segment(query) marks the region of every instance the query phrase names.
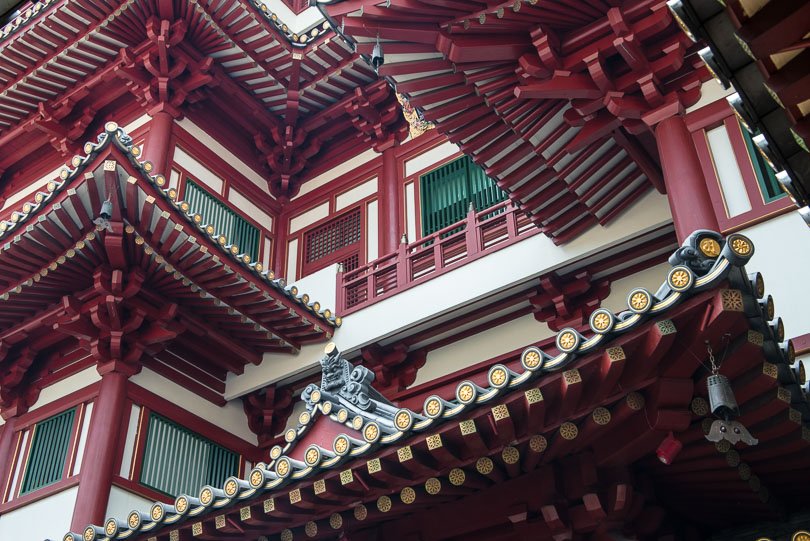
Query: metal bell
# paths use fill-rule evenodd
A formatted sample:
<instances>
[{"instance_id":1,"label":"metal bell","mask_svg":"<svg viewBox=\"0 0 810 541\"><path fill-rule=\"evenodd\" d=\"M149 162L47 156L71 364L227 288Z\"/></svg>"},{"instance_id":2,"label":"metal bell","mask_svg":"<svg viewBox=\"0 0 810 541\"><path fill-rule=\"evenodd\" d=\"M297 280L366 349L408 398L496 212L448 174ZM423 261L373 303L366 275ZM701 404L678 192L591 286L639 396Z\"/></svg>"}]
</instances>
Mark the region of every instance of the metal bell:
<instances>
[{"instance_id":1,"label":"metal bell","mask_svg":"<svg viewBox=\"0 0 810 541\"><path fill-rule=\"evenodd\" d=\"M111 199L107 199L102 203L99 215L103 219L109 220L112 215L113 205Z\"/></svg>"},{"instance_id":2,"label":"metal bell","mask_svg":"<svg viewBox=\"0 0 810 541\"><path fill-rule=\"evenodd\" d=\"M714 374L708 377L707 382L709 400L712 413L718 416L728 419L730 416L738 414L738 406L729 381L726 376L719 374Z\"/></svg>"},{"instance_id":3,"label":"metal bell","mask_svg":"<svg viewBox=\"0 0 810 541\"><path fill-rule=\"evenodd\" d=\"M371 59L371 63L375 70L382 66L384 62L384 57L381 44L378 39L373 48Z\"/></svg>"}]
</instances>

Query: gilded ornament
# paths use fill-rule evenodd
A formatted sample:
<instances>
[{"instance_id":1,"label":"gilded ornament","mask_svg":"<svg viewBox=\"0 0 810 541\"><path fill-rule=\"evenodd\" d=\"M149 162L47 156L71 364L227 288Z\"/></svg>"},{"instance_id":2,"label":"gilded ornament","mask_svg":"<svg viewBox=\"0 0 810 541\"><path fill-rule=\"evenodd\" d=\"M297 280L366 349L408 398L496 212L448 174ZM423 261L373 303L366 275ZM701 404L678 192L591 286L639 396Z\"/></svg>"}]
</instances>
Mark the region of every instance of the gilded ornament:
<instances>
[{"instance_id":1,"label":"gilded ornament","mask_svg":"<svg viewBox=\"0 0 810 541\"><path fill-rule=\"evenodd\" d=\"M475 397L475 390L471 383L465 382L459 386L457 393L457 398L463 403L468 403L472 401Z\"/></svg>"},{"instance_id":2,"label":"gilded ornament","mask_svg":"<svg viewBox=\"0 0 810 541\"><path fill-rule=\"evenodd\" d=\"M577 336L574 332L569 330L565 330L557 336L557 344L560 350L567 353L571 351L576 348L578 340Z\"/></svg>"},{"instance_id":3,"label":"gilded ornament","mask_svg":"<svg viewBox=\"0 0 810 541\"><path fill-rule=\"evenodd\" d=\"M753 248L751 243L747 238L740 235L735 235L730 239L729 243L733 252L737 255L742 256L747 256L751 254Z\"/></svg>"},{"instance_id":4,"label":"gilded ornament","mask_svg":"<svg viewBox=\"0 0 810 541\"><path fill-rule=\"evenodd\" d=\"M632 292L629 299L629 304L632 310L639 312L646 310L650 305L651 300L650 295L645 291L641 290L637 290Z\"/></svg>"},{"instance_id":5,"label":"gilded ornament","mask_svg":"<svg viewBox=\"0 0 810 541\"><path fill-rule=\"evenodd\" d=\"M363 435L365 440L370 443L376 442L380 435L380 431L379 426L375 423L372 422L367 424L363 431Z\"/></svg>"},{"instance_id":6,"label":"gilded ornament","mask_svg":"<svg viewBox=\"0 0 810 541\"><path fill-rule=\"evenodd\" d=\"M338 513L333 513L329 519L329 523L331 528L336 530L341 529L343 525L343 521L342 516Z\"/></svg>"},{"instance_id":7,"label":"gilded ornament","mask_svg":"<svg viewBox=\"0 0 810 541\"><path fill-rule=\"evenodd\" d=\"M426 492L431 495L437 495L441 490L441 482L438 478L432 477L427 479L424 484Z\"/></svg>"},{"instance_id":8,"label":"gilded ornament","mask_svg":"<svg viewBox=\"0 0 810 541\"><path fill-rule=\"evenodd\" d=\"M407 504L411 504L415 501L416 497L416 493L414 489L410 487L406 487L401 490L400 494L400 498L403 503Z\"/></svg>"},{"instance_id":9,"label":"gilded ornament","mask_svg":"<svg viewBox=\"0 0 810 541\"><path fill-rule=\"evenodd\" d=\"M560 425L559 431L562 438L568 440L572 440L576 438L578 434L578 428L574 423L570 422L566 422Z\"/></svg>"},{"instance_id":10,"label":"gilded ornament","mask_svg":"<svg viewBox=\"0 0 810 541\"><path fill-rule=\"evenodd\" d=\"M425 404L424 410L427 416L431 418L438 417L442 413L443 407L442 402L438 398L434 397L429 397Z\"/></svg>"},{"instance_id":11,"label":"gilded ornament","mask_svg":"<svg viewBox=\"0 0 810 541\"><path fill-rule=\"evenodd\" d=\"M341 435L336 437L333 444L333 449L337 454L342 455L348 452L349 448L349 439L345 436Z\"/></svg>"},{"instance_id":12,"label":"gilded ornament","mask_svg":"<svg viewBox=\"0 0 810 541\"><path fill-rule=\"evenodd\" d=\"M311 538L316 536L318 531L317 524L313 521L308 521L305 526L305 534L309 537Z\"/></svg>"},{"instance_id":13,"label":"gilded ornament","mask_svg":"<svg viewBox=\"0 0 810 541\"><path fill-rule=\"evenodd\" d=\"M523 365L526 369L531 370L538 368L540 366L542 359L542 355L539 349L531 347L524 350L522 356L521 361Z\"/></svg>"},{"instance_id":14,"label":"gilded ornament","mask_svg":"<svg viewBox=\"0 0 810 541\"><path fill-rule=\"evenodd\" d=\"M390 511L392 507L392 503L391 499L387 496L383 495L378 498L377 503L377 507L380 512L386 513Z\"/></svg>"},{"instance_id":15,"label":"gilded ornament","mask_svg":"<svg viewBox=\"0 0 810 541\"><path fill-rule=\"evenodd\" d=\"M353 514L356 520L361 521L365 520L368 515L368 511L365 505L361 504L353 509Z\"/></svg>"},{"instance_id":16,"label":"gilded ornament","mask_svg":"<svg viewBox=\"0 0 810 541\"><path fill-rule=\"evenodd\" d=\"M592 329L596 332L604 332L610 328L612 317L605 311L597 311L592 315L591 320L591 325Z\"/></svg>"},{"instance_id":17,"label":"gilded ornament","mask_svg":"<svg viewBox=\"0 0 810 541\"><path fill-rule=\"evenodd\" d=\"M412 416L409 411L405 410L400 410L395 416L395 424L398 429L404 431L409 429L412 423Z\"/></svg>"},{"instance_id":18,"label":"gilded ornament","mask_svg":"<svg viewBox=\"0 0 810 541\"><path fill-rule=\"evenodd\" d=\"M454 468L448 473L448 478L450 482L453 486L461 486L465 483L466 479L466 475L463 469L459 468Z\"/></svg>"},{"instance_id":19,"label":"gilded ornament","mask_svg":"<svg viewBox=\"0 0 810 541\"><path fill-rule=\"evenodd\" d=\"M314 466L320 462L321 454L319 450L314 446L310 446L307 450L305 454L305 460L306 464L310 466Z\"/></svg>"},{"instance_id":20,"label":"gilded ornament","mask_svg":"<svg viewBox=\"0 0 810 541\"><path fill-rule=\"evenodd\" d=\"M719 242L713 238L705 237L699 241L699 248L702 253L707 257L712 258L719 256L721 250Z\"/></svg>"},{"instance_id":21,"label":"gilded ornament","mask_svg":"<svg viewBox=\"0 0 810 541\"><path fill-rule=\"evenodd\" d=\"M290 474L291 467L291 463L286 457L282 457L276 461L275 468L276 473L281 477L285 477Z\"/></svg>"}]
</instances>

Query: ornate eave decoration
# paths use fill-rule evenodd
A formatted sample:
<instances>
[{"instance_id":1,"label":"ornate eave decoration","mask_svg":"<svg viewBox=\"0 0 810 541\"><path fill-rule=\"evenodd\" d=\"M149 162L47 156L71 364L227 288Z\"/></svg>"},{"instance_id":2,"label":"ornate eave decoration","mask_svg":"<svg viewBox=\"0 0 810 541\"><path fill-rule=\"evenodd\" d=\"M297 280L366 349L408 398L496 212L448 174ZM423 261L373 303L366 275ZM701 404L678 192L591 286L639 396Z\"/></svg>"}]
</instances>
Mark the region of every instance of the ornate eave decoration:
<instances>
[{"instance_id":1,"label":"ornate eave decoration","mask_svg":"<svg viewBox=\"0 0 810 541\"><path fill-rule=\"evenodd\" d=\"M167 187L167 179L161 174L153 175L151 162L137 160L141 149L134 145L132 139L114 122L106 122L104 131L98 137L96 142L85 142L84 147L85 156L73 156L69 167L62 168L57 179L49 181L43 189L34 194L34 200L23 203L18 210L11 213L10 220L0 220L0 241L10 238L13 243L21 242L24 237L20 234L14 235L15 232L24 231L26 224L36 219L51 204L57 205L56 200L61 193L70 189L77 180L82 178L87 167L110 145L117 147L129 160L131 166L137 170L141 177L154 186L159 194L179 211L180 215L202 235L209 237L225 256L247 270L259 280L293 301L331 327L340 327L343 319L316 301L311 300L308 294L299 292L297 286L288 286L283 278L276 278L272 270L264 269L262 263L252 261L250 255L242 252L238 246L221 233L199 213L193 213L188 203L179 199L176 189ZM23 287L35 287L35 282L31 280L6 291L0 291L0 300L6 300L9 296L20 292ZM6 249L0 244L0 255ZM82 243L84 239L77 239L77 243Z\"/></svg>"},{"instance_id":2,"label":"ornate eave decoration","mask_svg":"<svg viewBox=\"0 0 810 541\"><path fill-rule=\"evenodd\" d=\"M174 506L156 502L149 514L133 511L124 523L112 517L103 527L89 525L83 535L67 532L63 541L123 540L136 537L190 519L199 520L202 515L266 495L264 513L273 513L273 497L285 487L336 469L355 458L364 457L401 442L398 452L411 449L403 443L418 434L427 432L516 390L525 390L527 400L543 400L529 384L544 374L561 370L578 358L604 348L615 338L638 329L694 295L713 288L727 280L737 289L722 291L724 302L738 302L751 323L761 329L764 339L763 353L770 362L789 366L795 356L791 342L778 335L777 326L762 324L774 318L772 313L765 313L767 303L755 301L764 297L764 282L758 273L747 275L743 266L755 252L749 238L735 233L724 239L719 233L702 230L691 235L670 259L671 268L663 284L654 294L643 288L632 289L627 299L628 309L616 314L600 308L590 317L590 336L584 336L573 328L562 329L555 338L556 351L547 352L533 346L525 348L520 359L521 373L500 364L491 365L484 388L469 380L459 382L452 400L435 395L427 397L421 413L395 406L373 388L374 373L362 366L352 366L333 344L328 345L321 361L322 373L320 385L311 384L301 393L307 409L299 416L297 426L285 432L285 445L271 448L269 464L258 463L245 480L231 476L221 487L203 486L198 496L179 495ZM322 415L346 428L334 438L330 448L311 443L302 453L293 451ZM655 327L664 332L676 332L670 320L662 320ZM340 478L350 480L352 470L341 471ZM441 445L440 435L436 434L427 438L439 438L434 445ZM493 415L506 405L492 407ZM302 455L303 460L291 457Z\"/></svg>"}]
</instances>

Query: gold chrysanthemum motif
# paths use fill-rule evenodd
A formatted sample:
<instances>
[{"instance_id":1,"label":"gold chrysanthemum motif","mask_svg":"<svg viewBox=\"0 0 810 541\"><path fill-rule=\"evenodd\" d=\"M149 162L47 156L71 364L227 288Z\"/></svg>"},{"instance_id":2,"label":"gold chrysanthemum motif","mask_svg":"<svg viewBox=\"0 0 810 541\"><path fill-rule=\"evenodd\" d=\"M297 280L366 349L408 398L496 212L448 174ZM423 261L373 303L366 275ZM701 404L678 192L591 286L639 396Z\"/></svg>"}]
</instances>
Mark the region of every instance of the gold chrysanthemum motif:
<instances>
[{"instance_id":1,"label":"gold chrysanthemum motif","mask_svg":"<svg viewBox=\"0 0 810 541\"><path fill-rule=\"evenodd\" d=\"M576 337L573 332L567 331L562 333L559 337L559 344L561 348L565 350L569 350L575 347L576 343Z\"/></svg>"},{"instance_id":2,"label":"gold chrysanthemum motif","mask_svg":"<svg viewBox=\"0 0 810 541\"><path fill-rule=\"evenodd\" d=\"M650 301L649 296L646 292L638 291L631 296L630 301L631 306L636 310L644 310L648 305Z\"/></svg>"},{"instance_id":3,"label":"gold chrysanthemum motif","mask_svg":"<svg viewBox=\"0 0 810 541\"><path fill-rule=\"evenodd\" d=\"M683 269L679 269L674 271L670 275L670 282L672 286L676 289L682 289L688 286L690 281L690 277L689 272Z\"/></svg>"},{"instance_id":4,"label":"gold chrysanthemum motif","mask_svg":"<svg viewBox=\"0 0 810 541\"><path fill-rule=\"evenodd\" d=\"M311 415L309 412L305 411L299 415L299 423L303 425L305 425L309 423L311 419Z\"/></svg>"},{"instance_id":5,"label":"gold chrysanthemum motif","mask_svg":"<svg viewBox=\"0 0 810 541\"><path fill-rule=\"evenodd\" d=\"M416 493L414 489L410 487L406 487L401 490L400 494L400 498L403 503L407 504L411 504L415 501L416 497Z\"/></svg>"},{"instance_id":6,"label":"gold chrysanthemum motif","mask_svg":"<svg viewBox=\"0 0 810 541\"><path fill-rule=\"evenodd\" d=\"M280 534L280 540L283 541L293 541L293 532L289 529L284 529Z\"/></svg>"},{"instance_id":7,"label":"gold chrysanthemum motif","mask_svg":"<svg viewBox=\"0 0 810 541\"><path fill-rule=\"evenodd\" d=\"M611 415L610 411L603 407L597 407L592 413L592 417L595 423L599 425L607 425L611 420Z\"/></svg>"},{"instance_id":8,"label":"gold chrysanthemum motif","mask_svg":"<svg viewBox=\"0 0 810 541\"><path fill-rule=\"evenodd\" d=\"M485 475L491 474L494 468L494 464L492 460L488 457L482 457L477 460L476 465L476 469L480 474Z\"/></svg>"},{"instance_id":9,"label":"gold chrysanthemum motif","mask_svg":"<svg viewBox=\"0 0 810 541\"><path fill-rule=\"evenodd\" d=\"M507 464L512 465L517 463L519 459L519 450L512 446L508 446L503 449L502 453L502 457L503 461Z\"/></svg>"},{"instance_id":10,"label":"gold chrysanthemum motif","mask_svg":"<svg viewBox=\"0 0 810 541\"><path fill-rule=\"evenodd\" d=\"M213 493L210 488L206 488L201 491L199 499L204 505L206 505L210 504L213 498Z\"/></svg>"},{"instance_id":11,"label":"gold chrysanthemum motif","mask_svg":"<svg viewBox=\"0 0 810 541\"><path fill-rule=\"evenodd\" d=\"M63 537L63 541L75 541L75 537L72 534L68 533Z\"/></svg>"},{"instance_id":12,"label":"gold chrysanthemum motif","mask_svg":"<svg viewBox=\"0 0 810 541\"><path fill-rule=\"evenodd\" d=\"M405 411L401 411L397 413L395 419L395 423L397 427L401 430L407 430L411 423L411 417L409 413Z\"/></svg>"},{"instance_id":13,"label":"gold chrysanthemum motif","mask_svg":"<svg viewBox=\"0 0 810 541\"><path fill-rule=\"evenodd\" d=\"M431 398L426 402L425 409L426 413L430 416L436 416L440 413L441 409L441 402L435 398Z\"/></svg>"},{"instance_id":14,"label":"gold chrysanthemum motif","mask_svg":"<svg viewBox=\"0 0 810 541\"><path fill-rule=\"evenodd\" d=\"M491 384L495 386L499 386L503 385L506 381L507 375L506 371L502 368L497 368L490 373L490 380Z\"/></svg>"},{"instance_id":15,"label":"gold chrysanthemum motif","mask_svg":"<svg viewBox=\"0 0 810 541\"><path fill-rule=\"evenodd\" d=\"M361 521L365 520L368 515L368 511L365 505L361 504L353 509L353 514L356 520Z\"/></svg>"},{"instance_id":16,"label":"gold chrysanthemum motif","mask_svg":"<svg viewBox=\"0 0 810 541\"><path fill-rule=\"evenodd\" d=\"M250 479L250 483L254 488L260 486L263 482L264 479L262 474L260 471L254 470L251 474Z\"/></svg>"},{"instance_id":17,"label":"gold chrysanthemum motif","mask_svg":"<svg viewBox=\"0 0 810 541\"><path fill-rule=\"evenodd\" d=\"M362 417L358 415L353 418L351 422L352 426L355 430L359 430L362 426L364 421Z\"/></svg>"},{"instance_id":18,"label":"gold chrysanthemum motif","mask_svg":"<svg viewBox=\"0 0 810 541\"><path fill-rule=\"evenodd\" d=\"M392 503L391 499L387 496L383 495L378 498L377 503L377 507L380 512L386 513L390 511L392 507Z\"/></svg>"},{"instance_id":19,"label":"gold chrysanthemum motif","mask_svg":"<svg viewBox=\"0 0 810 541\"><path fill-rule=\"evenodd\" d=\"M131 529L135 530L141 522L141 517L137 513L133 511L127 518L127 523Z\"/></svg>"},{"instance_id":20,"label":"gold chrysanthemum motif","mask_svg":"<svg viewBox=\"0 0 810 541\"><path fill-rule=\"evenodd\" d=\"M296 435L297 435L296 430L291 428L292 429L288 429L285 433L285 441L290 442L291 442L295 439Z\"/></svg>"},{"instance_id":21,"label":"gold chrysanthemum motif","mask_svg":"<svg viewBox=\"0 0 810 541\"><path fill-rule=\"evenodd\" d=\"M565 422L559 427L560 434L564 439L568 440L572 440L576 438L578 434L578 430L577 426L573 423L569 422Z\"/></svg>"},{"instance_id":22,"label":"gold chrysanthemum motif","mask_svg":"<svg viewBox=\"0 0 810 541\"><path fill-rule=\"evenodd\" d=\"M528 368L536 368L540 363L541 359L541 355L537 351L532 349L525 352L523 357L523 361L524 365Z\"/></svg>"},{"instance_id":23,"label":"gold chrysanthemum motif","mask_svg":"<svg viewBox=\"0 0 810 541\"><path fill-rule=\"evenodd\" d=\"M458 393L458 397L462 402L467 402L473 399L474 395L474 390L471 384L466 383L459 387Z\"/></svg>"},{"instance_id":24,"label":"gold chrysanthemum motif","mask_svg":"<svg viewBox=\"0 0 810 541\"><path fill-rule=\"evenodd\" d=\"M188 506L188 500L184 496L180 496L175 502L175 508L179 513L183 513L187 510Z\"/></svg>"},{"instance_id":25,"label":"gold chrysanthemum motif","mask_svg":"<svg viewBox=\"0 0 810 541\"><path fill-rule=\"evenodd\" d=\"M545 451L547 447L547 440L544 436L540 435L533 435L529 440L529 446L530 450L536 453L540 453Z\"/></svg>"},{"instance_id":26,"label":"gold chrysanthemum motif","mask_svg":"<svg viewBox=\"0 0 810 541\"><path fill-rule=\"evenodd\" d=\"M280 446L276 445L276 446L272 447L270 451L270 458L274 460L280 457L282 452L282 448Z\"/></svg>"},{"instance_id":27,"label":"gold chrysanthemum motif","mask_svg":"<svg viewBox=\"0 0 810 541\"><path fill-rule=\"evenodd\" d=\"M235 495L238 489L238 485L237 485L236 481L235 481L231 479L225 485L224 490L225 492L229 497Z\"/></svg>"},{"instance_id":28,"label":"gold chrysanthemum motif","mask_svg":"<svg viewBox=\"0 0 810 541\"><path fill-rule=\"evenodd\" d=\"M604 331L609 327L610 323L610 317L607 313L603 312L598 312L594 317L592 323L594 329L598 331Z\"/></svg>"},{"instance_id":29,"label":"gold chrysanthemum motif","mask_svg":"<svg viewBox=\"0 0 810 541\"><path fill-rule=\"evenodd\" d=\"M746 238L740 236L736 236L731 241L731 247L734 252L738 255L742 256L746 256L751 253L752 247L750 243Z\"/></svg>"},{"instance_id":30,"label":"gold chrysanthemum motif","mask_svg":"<svg viewBox=\"0 0 810 541\"><path fill-rule=\"evenodd\" d=\"M116 519L110 519L106 522L105 527L105 532L108 537L112 537L117 531L117 524L115 520Z\"/></svg>"},{"instance_id":31,"label":"gold chrysanthemum motif","mask_svg":"<svg viewBox=\"0 0 810 541\"><path fill-rule=\"evenodd\" d=\"M83 534L83 537L84 541L92 541L95 537L95 530L90 526L88 526L85 530Z\"/></svg>"},{"instance_id":32,"label":"gold chrysanthemum motif","mask_svg":"<svg viewBox=\"0 0 810 541\"><path fill-rule=\"evenodd\" d=\"M317 449L313 448L309 448L306 453L305 456L306 463L311 466L317 464L320 458L320 454Z\"/></svg>"},{"instance_id":33,"label":"gold chrysanthemum motif","mask_svg":"<svg viewBox=\"0 0 810 541\"><path fill-rule=\"evenodd\" d=\"M717 240L708 237L700 240L699 244L699 248L702 253L707 257L713 258L718 256L720 253L720 246Z\"/></svg>"},{"instance_id":34,"label":"gold chrysanthemum motif","mask_svg":"<svg viewBox=\"0 0 810 541\"><path fill-rule=\"evenodd\" d=\"M336 530L342 528L343 522L342 516L338 513L334 513L330 516L329 521L330 527Z\"/></svg>"},{"instance_id":35,"label":"gold chrysanthemum motif","mask_svg":"<svg viewBox=\"0 0 810 541\"><path fill-rule=\"evenodd\" d=\"M795 532L791 539L791 541L810 541L810 532L806 531L798 531L796 532Z\"/></svg>"},{"instance_id":36,"label":"gold chrysanthemum motif","mask_svg":"<svg viewBox=\"0 0 810 541\"><path fill-rule=\"evenodd\" d=\"M163 508L159 505L156 504L152 506L150 513L152 520L157 521L161 519L164 513Z\"/></svg>"},{"instance_id":37,"label":"gold chrysanthemum motif","mask_svg":"<svg viewBox=\"0 0 810 541\"><path fill-rule=\"evenodd\" d=\"M766 302L766 314L768 321L772 320L775 316L775 305L773 299L773 297L769 295Z\"/></svg>"},{"instance_id":38,"label":"gold chrysanthemum motif","mask_svg":"<svg viewBox=\"0 0 810 541\"><path fill-rule=\"evenodd\" d=\"M290 471L290 462L285 458L277 460L275 469L277 474L283 477L287 475Z\"/></svg>"},{"instance_id":39,"label":"gold chrysanthemum motif","mask_svg":"<svg viewBox=\"0 0 810 541\"><path fill-rule=\"evenodd\" d=\"M630 392L626 397L626 404L631 410L638 411L645 406L645 400L644 396L637 392Z\"/></svg>"},{"instance_id":40,"label":"gold chrysanthemum motif","mask_svg":"<svg viewBox=\"0 0 810 541\"><path fill-rule=\"evenodd\" d=\"M450 483L454 486L461 486L465 483L466 479L466 475L463 469L459 468L454 468L449 472L448 476Z\"/></svg>"},{"instance_id":41,"label":"gold chrysanthemum motif","mask_svg":"<svg viewBox=\"0 0 810 541\"><path fill-rule=\"evenodd\" d=\"M342 423L346 422L348 418L348 411L345 409L340 409L337 414L338 421Z\"/></svg>"},{"instance_id":42,"label":"gold chrysanthemum motif","mask_svg":"<svg viewBox=\"0 0 810 541\"><path fill-rule=\"evenodd\" d=\"M309 537L314 537L317 535L318 527L317 529L317 525L314 521L310 521L306 523L305 528L305 534Z\"/></svg>"},{"instance_id":43,"label":"gold chrysanthemum motif","mask_svg":"<svg viewBox=\"0 0 810 541\"><path fill-rule=\"evenodd\" d=\"M349 445L348 439L343 436L338 436L334 441L334 448L337 453L341 454L345 453L348 449Z\"/></svg>"},{"instance_id":44,"label":"gold chrysanthemum motif","mask_svg":"<svg viewBox=\"0 0 810 541\"><path fill-rule=\"evenodd\" d=\"M428 494L433 495L438 494L441 490L441 482L438 478L432 477L425 481L425 489Z\"/></svg>"},{"instance_id":45,"label":"gold chrysanthemum motif","mask_svg":"<svg viewBox=\"0 0 810 541\"><path fill-rule=\"evenodd\" d=\"M363 433L366 440L370 442L374 441L378 438L379 434L379 427L374 423L369 423L364 429Z\"/></svg>"}]
</instances>

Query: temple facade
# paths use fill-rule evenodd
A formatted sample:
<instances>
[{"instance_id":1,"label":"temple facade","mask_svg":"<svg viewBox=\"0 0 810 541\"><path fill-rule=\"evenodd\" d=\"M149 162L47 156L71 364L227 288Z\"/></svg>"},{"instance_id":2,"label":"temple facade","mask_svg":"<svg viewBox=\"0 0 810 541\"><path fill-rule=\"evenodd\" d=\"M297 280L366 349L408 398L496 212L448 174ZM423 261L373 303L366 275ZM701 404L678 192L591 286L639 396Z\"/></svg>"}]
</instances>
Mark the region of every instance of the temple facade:
<instances>
[{"instance_id":1,"label":"temple facade","mask_svg":"<svg viewBox=\"0 0 810 541\"><path fill-rule=\"evenodd\" d=\"M29 0L0 7L0 143L0 539L83 541L437 541L810 540L810 394L803 359L810 359L807 104L808 6L787 1L617 0L385 0Z\"/></svg>"}]
</instances>

